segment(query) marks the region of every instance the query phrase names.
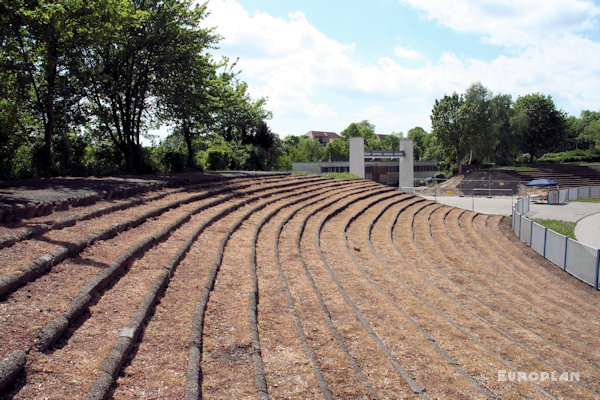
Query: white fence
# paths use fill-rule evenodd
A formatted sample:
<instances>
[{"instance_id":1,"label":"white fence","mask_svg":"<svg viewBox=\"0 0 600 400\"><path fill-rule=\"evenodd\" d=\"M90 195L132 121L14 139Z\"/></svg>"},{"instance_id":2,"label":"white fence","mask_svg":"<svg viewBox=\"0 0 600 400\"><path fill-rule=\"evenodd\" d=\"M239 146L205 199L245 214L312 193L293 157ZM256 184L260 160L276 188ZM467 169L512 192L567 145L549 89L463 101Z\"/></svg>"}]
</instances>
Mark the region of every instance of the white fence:
<instances>
[{"instance_id":1,"label":"white fence","mask_svg":"<svg viewBox=\"0 0 600 400\"><path fill-rule=\"evenodd\" d=\"M599 285L600 265L600 249L596 249L557 233L534 222L523 216L530 208L530 197L524 197L517 200L513 207L512 220L513 232L537 252L567 272L579 279L598 289ZM598 197L600 193L600 187L593 187L594 191L588 188L565 189L557 193L560 200L562 195L567 199L573 199L579 197Z\"/></svg>"}]
</instances>

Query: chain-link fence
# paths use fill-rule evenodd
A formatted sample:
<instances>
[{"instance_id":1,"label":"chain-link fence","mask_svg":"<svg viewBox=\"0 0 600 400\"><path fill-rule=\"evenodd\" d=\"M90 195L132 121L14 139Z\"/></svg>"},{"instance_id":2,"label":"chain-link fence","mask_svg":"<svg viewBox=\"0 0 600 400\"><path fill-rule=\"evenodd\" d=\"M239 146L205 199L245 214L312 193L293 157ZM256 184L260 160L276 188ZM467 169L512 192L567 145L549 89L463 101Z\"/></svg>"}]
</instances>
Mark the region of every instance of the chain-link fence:
<instances>
[{"instance_id":1,"label":"chain-link fence","mask_svg":"<svg viewBox=\"0 0 600 400\"><path fill-rule=\"evenodd\" d=\"M596 249L553 231L534 222L524 216L530 209L530 197L524 197L517 200L513 207L512 220L512 226L515 234L541 255L572 275L598 289L599 285L600 265L600 249ZM562 190L558 193L558 199L561 195L567 198L573 199L578 197L569 197L570 195L582 197L579 193L587 194L589 198L598 196L590 193L597 193L587 188L581 191L577 188ZM600 187L595 187L598 191L600 195Z\"/></svg>"}]
</instances>

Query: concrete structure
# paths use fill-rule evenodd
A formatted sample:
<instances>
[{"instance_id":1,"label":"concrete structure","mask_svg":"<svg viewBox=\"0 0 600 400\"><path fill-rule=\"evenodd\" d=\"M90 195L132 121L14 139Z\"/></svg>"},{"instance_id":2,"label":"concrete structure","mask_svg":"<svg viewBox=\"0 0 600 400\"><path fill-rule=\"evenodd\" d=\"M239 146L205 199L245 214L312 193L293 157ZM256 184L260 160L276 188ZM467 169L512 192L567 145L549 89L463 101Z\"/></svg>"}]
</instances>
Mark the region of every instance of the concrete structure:
<instances>
[{"instance_id":1,"label":"concrete structure","mask_svg":"<svg viewBox=\"0 0 600 400\"><path fill-rule=\"evenodd\" d=\"M352 137L349 141L349 172L361 178L367 178L378 182L390 184L388 177L395 172L398 172L398 177L396 181L401 189L408 192L413 193L414 189L413 140L404 140L400 141L400 151L372 150L364 151L364 137ZM345 163L341 162L331 162L327 163L293 163L293 170L313 173L334 172L345 172ZM367 171L365 171L365 158L373 159L398 159L400 163L389 162L382 165L372 165L377 163L370 162L367 166ZM394 164L397 165L398 170L394 170ZM324 169L330 169L325 172Z\"/></svg>"},{"instance_id":2,"label":"concrete structure","mask_svg":"<svg viewBox=\"0 0 600 400\"><path fill-rule=\"evenodd\" d=\"M368 161L368 158L365 162L365 179L372 180L384 184L397 187L399 182L399 161ZM318 162L292 163L292 170L295 172L302 172L315 174L319 174L335 172L340 173L345 172L349 172L349 161L333 161L331 162ZM437 162L433 161L415 161L413 168L414 172L415 186L424 186L427 182L426 178L433 177L440 172L437 167Z\"/></svg>"},{"instance_id":3,"label":"concrete structure","mask_svg":"<svg viewBox=\"0 0 600 400\"><path fill-rule=\"evenodd\" d=\"M365 172L364 149L364 137L350 137L349 149L350 167L349 172L358 176L361 178L365 178Z\"/></svg>"},{"instance_id":4,"label":"concrete structure","mask_svg":"<svg viewBox=\"0 0 600 400\"><path fill-rule=\"evenodd\" d=\"M413 140L400 140L400 151L404 151L404 156L399 158L399 188L404 191L411 193L414 193L414 169L413 165L414 161L413 150Z\"/></svg>"}]
</instances>

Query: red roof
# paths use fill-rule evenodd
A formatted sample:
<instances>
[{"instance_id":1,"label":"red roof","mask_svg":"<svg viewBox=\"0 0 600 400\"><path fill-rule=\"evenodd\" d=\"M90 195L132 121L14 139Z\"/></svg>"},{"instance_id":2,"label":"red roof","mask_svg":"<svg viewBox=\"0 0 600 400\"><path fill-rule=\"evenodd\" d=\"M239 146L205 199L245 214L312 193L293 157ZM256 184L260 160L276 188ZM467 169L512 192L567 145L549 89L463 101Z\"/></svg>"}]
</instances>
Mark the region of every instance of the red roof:
<instances>
[{"instance_id":1,"label":"red roof","mask_svg":"<svg viewBox=\"0 0 600 400\"><path fill-rule=\"evenodd\" d=\"M316 138L314 137L324 137L328 138L332 140L340 137L337 133L333 132L317 131L310 131L304 135L310 137Z\"/></svg>"}]
</instances>

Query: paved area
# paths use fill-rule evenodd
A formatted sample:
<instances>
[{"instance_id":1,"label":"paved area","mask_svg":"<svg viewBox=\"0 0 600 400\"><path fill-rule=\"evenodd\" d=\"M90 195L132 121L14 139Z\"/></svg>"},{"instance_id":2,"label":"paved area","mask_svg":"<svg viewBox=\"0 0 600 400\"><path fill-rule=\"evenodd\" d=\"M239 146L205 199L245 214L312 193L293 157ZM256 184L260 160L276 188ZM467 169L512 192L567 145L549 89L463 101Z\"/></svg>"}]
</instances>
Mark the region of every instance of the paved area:
<instances>
[{"instance_id":1,"label":"paved area","mask_svg":"<svg viewBox=\"0 0 600 400\"><path fill-rule=\"evenodd\" d=\"M484 197L478 197L466 196L462 197L456 196L440 196L420 195L420 196L432 201L436 201L439 203L455 207L469 210L485 214L507 215L512 215L512 206L517 197L499 196L490 198Z\"/></svg>"},{"instance_id":2,"label":"paved area","mask_svg":"<svg viewBox=\"0 0 600 400\"><path fill-rule=\"evenodd\" d=\"M541 204L531 203L530 212L525 215L530 218L549 219L576 222L575 233L576 238L581 242L595 248L600 248L600 203L570 202L558 205L552 204ZM444 204L485 214L512 215L512 203L516 201L517 197L507 197L501 196L489 198L485 197L474 197L466 196L462 197L456 196L431 196L423 195L422 197Z\"/></svg>"},{"instance_id":3,"label":"paved area","mask_svg":"<svg viewBox=\"0 0 600 400\"><path fill-rule=\"evenodd\" d=\"M585 217L577 222L575 229L575 235L578 240L583 243L595 248L600 248L600 211L598 213Z\"/></svg>"}]
</instances>

